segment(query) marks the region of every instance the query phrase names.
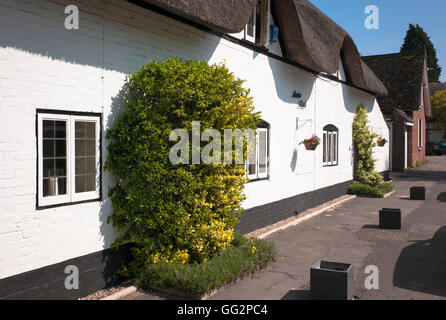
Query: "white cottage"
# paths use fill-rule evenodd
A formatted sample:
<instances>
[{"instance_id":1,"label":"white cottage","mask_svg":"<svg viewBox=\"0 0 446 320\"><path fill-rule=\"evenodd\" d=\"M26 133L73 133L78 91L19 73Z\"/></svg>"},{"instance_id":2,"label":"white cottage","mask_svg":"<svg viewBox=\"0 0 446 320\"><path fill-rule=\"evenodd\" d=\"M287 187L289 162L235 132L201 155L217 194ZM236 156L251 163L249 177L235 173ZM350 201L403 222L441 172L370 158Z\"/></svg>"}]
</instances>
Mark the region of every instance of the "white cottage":
<instances>
[{"instance_id":1,"label":"white cottage","mask_svg":"<svg viewBox=\"0 0 446 320\"><path fill-rule=\"evenodd\" d=\"M252 231L344 194L353 176L352 122L357 104L368 105L372 129L388 139L389 132L375 97L386 93L386 89L360 58L354 42L345 31L306 0L217 0L213 1L121 0L35 0L31 1L1 0L0 8L0 299L29 298L78 298L117 281L115 272L125 258L125 250L118 252L108 249L116 237L116 230L106 222L113 208L106 193L112 179L102 166L106 155L105 130L111 126L121 105L118 94L124 83L125 78L150 60L163 60L175 55L185 59L205 60L210 63L225 61L229 69L245 81L266 124L259 131L259 153L248 162L250 182L246 186L245 212L237 228L243 232ZM388 146L375 149L378 171L385 173L389 169ZM323 143L314 151L308 151L300 142L313 134L323 138ZM79 270L79 288L67 289L64 281ZM71 5L79 10L79 29L66 28L75 23L75 11Z\"/></svg>"}]
</instances>

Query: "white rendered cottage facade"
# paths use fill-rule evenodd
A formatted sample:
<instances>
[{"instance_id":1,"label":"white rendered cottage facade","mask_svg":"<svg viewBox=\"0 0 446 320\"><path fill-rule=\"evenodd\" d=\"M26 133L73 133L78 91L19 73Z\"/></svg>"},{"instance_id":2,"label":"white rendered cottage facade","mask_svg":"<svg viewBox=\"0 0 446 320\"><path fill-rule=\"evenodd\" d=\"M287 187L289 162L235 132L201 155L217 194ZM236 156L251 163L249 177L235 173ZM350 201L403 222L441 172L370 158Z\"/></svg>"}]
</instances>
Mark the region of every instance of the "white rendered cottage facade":
<instances>
[{"instance_id":1,"label":"white rendered cottage facade","mask_svg":"<svg viewBox=\"0 0 446 320\"><path fill-rule=\"evenodd\" d=\"M271 16L270 3L263 4L262 22L252 23L263 30L261 45L255 45L255 31L247 30L229 33L213 32L209 27L176 15L165 8L158 9L153 4L141 5L145 1L36 0L32 1L2 0L0 7L0 298L72 298L84 295L111 283L114 279L98 279L105 274L106 263L115 263L115 257L108 258L108 249L116 237L116 230L105 221L113 210L106 191L113 181L102 165L106 157L105 131L112 125L120 106L118 95L127 74L133 73L150 60L163 60L175 55L185 59L204 60L210 63L224 62L237 77L246 80L245 86L251 90L255 105L267 125L259 130L265 138L261 145L263 149L253 161L244 206L247 218L241 217L240 231L249 231L289 216L295 212L279 210L274 204L296 203L296 210L303 210L321 200L330 200L344 193L353 176L352 123L356 107L361 103L368 106L371 127L383 137L389 140L389 131L372 89L349 84L341 56L338 70L331 74L321 72L284 57L283 46L269 33L278 31L269 25L281 25ZM69 264L79 267L80 287L77 291L64 289L65 269ZM65 29L66 5L76 5L79 10L79 29ZM389 169L388 145L375 149L377 171L385 172ZM314 133L326 141L314 151L308 151L300 142ZM279 212L272 221L265 212Z\"/></svg>"}]
</instances>

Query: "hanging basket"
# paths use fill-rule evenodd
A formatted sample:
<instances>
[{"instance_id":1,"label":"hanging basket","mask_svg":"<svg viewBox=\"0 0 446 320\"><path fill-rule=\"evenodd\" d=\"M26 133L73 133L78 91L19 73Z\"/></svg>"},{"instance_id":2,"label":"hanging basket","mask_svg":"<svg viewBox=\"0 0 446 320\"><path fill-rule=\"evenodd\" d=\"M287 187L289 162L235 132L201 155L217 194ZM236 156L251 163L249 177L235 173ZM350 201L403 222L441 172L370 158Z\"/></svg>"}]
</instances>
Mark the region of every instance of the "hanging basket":
<instances>
[{"instance_id":1,"label":"hanging basket","mask_svg":"<svg viewBox=\"0 0 446 320\"><path fill-rule=\"evenodd\" d=\"M377 145L380 147L384 147L387 141L383 140L385 141L382 140L381 141L377 141Z\"/></svg>"},{"instance_id":2,"label":"hanging basket","mask_svg":"<svg viewBox=\"0 0 446 320\"><path fill-rule=\"evenodd\" d=\"M317 147L317 145L315 144L308 143L304 143L306 150L310 150L314 151Z\"/></svg>"}]
</instances>

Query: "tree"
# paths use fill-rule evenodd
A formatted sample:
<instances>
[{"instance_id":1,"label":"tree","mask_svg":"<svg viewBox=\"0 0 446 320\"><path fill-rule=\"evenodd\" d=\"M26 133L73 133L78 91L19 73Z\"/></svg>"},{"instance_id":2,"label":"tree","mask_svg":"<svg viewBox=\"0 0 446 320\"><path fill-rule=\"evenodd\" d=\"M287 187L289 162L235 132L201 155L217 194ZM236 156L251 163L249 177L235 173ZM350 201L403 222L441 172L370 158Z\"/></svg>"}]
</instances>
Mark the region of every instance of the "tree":
<instances>
[{"instance_id":1,"label":"tree","mask_svg":"<svg viewBox=\"0 0 446 320\"><path fill-rule=\"evenodd\" d=\"M359 183L374 186L379 185L382 181L382 177L375 169L375 163L376 161L373 157L373 149L376 145L375 139L379 136L377 134L370 131L367 108L361 103L357 108L355 118L353 122L353 138L355 154L354 169L354 180Z\"/></svg>"},{"instance_id":2,"label":"tree","mask_svg":"<svg viewBox=\"0 0 446 320\"><path fill-rule=\"evenodd\" d=\"M220 132L224 129L256 129L259 121L259 115L254 112L253 102L248 90L242 86L243 81L237 78L222 64L209 65L204 61L185 61L175 57L161 62L150 62L129 78L122 92L125 105L122 115L117 119L113 127L107 131L106 137L109 141L106 169L116 178L116 183L109 191L114 211L109 219L122 235L115 242L114 247L130 241L134 258L128 270L131 275L145 265L159 262L178 263L200 263L221 252L229 246L233 238L233 229L238 221L237 216L242 212L241 204L244 199L243 189L246 181L244 164L173 164L169 157L172 147L178 143L169 139L175 129L183 129L191 136L193 122L199 121L202 131L212 128ZM203 141L198 147L204 149L208 144ZM191 148L188 141L186 147Z\"/></svg>"},{"instance_id":3,"label":"tree","mask_svg":"<svg viewBox=\"0 0 446 320\"><path fill-rule=\"evenodd\" d=\"M418 24L415 26L412 24L410 24L400 51L401 53L413 51L417 51L426 50L427 54L427 63L429 78L429 82L434 83L439 82L440 77L442 69L438 64L438 59L436 54L436 50L429 36L425 32Z\"/></svg>"},{"instance_id":4,"label":"tree","mask_svg":"<svg viewBox=\"0 0 446 320\"><path fill-rule=\"evenodd\" d=\"M432 114L435 124L435 126L439 129L443 130L443 137L445 137L446 139L446 90L440 90L435 93L435 95L431 97Z\"/></svg>"}]
</instances>

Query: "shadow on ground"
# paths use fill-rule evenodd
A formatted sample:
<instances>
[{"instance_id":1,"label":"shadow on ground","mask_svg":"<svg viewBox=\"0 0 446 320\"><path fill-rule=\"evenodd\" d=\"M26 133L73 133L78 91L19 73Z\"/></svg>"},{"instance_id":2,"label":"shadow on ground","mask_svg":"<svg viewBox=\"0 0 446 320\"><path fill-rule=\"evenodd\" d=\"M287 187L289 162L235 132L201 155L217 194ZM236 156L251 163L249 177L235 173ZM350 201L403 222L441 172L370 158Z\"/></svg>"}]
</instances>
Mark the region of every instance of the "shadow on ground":
<instances>
[{"instance_id":1,"label":"shadow on ground","mask_svg":"<svg viewBox=\"0 0 446 320\"><path fill-rule=\"evenodd\" d=\"M311 300L310 291L306 290L291 290L287 292L286 295L281 298L281 300Z\"/></svg>"},{"instance_id":2,"label":"shadow on ground","mask_svg":"<svg viewBox=\"0 0 446 320\"><path fill-rule=\"evenodd\" d=\"M406 173L396 173L394 176L396 179L404 181L433 181L437 182L446 181L446 171L441 171L417 170L417 171Z\"/></svg>"},{"instance_id":3,"label":"shadow on ground","mask_svg":"<svg viewBox=\"0 0 446 320\"><path fill-rule=\"evenodd\" d=\"M442 202L446 202L446 192L443 192L439 194L437 198L438 201Z\"/></svg>"},{"instance_id":4,"label":"shadow on ground","mask_svg":"<svg viewBox=\"0 0 446 320\"><path fill-rule=\"evenodd\" d=\"M432 239L421 241L417 241L413 244L405 248L401 253L396 264L394 271L393 282L396 287L405 289L439 296L446 297L446 226L443 226L437 231Z\"/></svg>"}]
</instances>

